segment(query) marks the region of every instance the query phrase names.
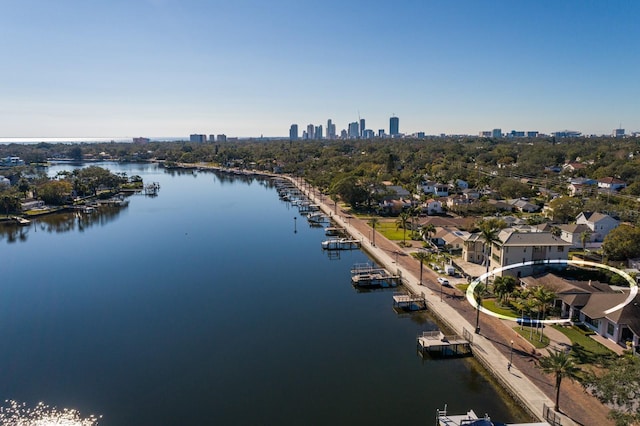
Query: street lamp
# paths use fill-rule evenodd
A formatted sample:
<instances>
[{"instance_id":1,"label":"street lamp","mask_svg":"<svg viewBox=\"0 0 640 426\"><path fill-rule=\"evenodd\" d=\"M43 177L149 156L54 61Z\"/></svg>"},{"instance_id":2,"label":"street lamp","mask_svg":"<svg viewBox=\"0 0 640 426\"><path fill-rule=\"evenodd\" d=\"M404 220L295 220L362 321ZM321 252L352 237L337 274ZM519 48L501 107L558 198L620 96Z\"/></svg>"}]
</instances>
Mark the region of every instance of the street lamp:
<instances>
[{"instance_id":1,"label":"street lamp","mask_svg":"<svg viewBox=\"0 0 640 426\"><path fill-rule=\"evenodd\" d=\"M508 366L508 369L509 371L512 365L513 355L513 348L514 342L512 339L510 343L511 345L510 354L510 358Z\"/></svg>"}]
</instances>

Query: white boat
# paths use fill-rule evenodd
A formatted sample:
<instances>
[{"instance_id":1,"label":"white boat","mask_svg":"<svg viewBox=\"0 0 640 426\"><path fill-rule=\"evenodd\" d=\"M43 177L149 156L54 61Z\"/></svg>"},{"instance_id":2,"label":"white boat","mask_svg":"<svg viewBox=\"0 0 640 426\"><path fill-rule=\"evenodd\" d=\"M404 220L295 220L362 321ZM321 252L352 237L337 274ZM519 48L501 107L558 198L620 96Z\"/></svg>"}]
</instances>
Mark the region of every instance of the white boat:
<instances>
[{"instance_id":1,"label":"white boat","mask_svg":"<svg viewBox=\"0 0 640 426\"><path fill-rule=\"evenodd\" d=\"M481 419L473 410L469 410L466 414L460 415L448 415L446 409L446 404L444 410L437 410L436 419L438 426L495 426L497 423L492 422L489 416L485 414ZM550 426L550 424L546 422L536 422L534 423L517 423L509 424L499 423L500 425L511 426Z\"/></svg>"},{"instance_id":2,"label":"white boat","mask_svg":"<svg viewBox=\"0 0 640 426\"><path fill-rule=\"evenodd\" d=\"M347 250L358 249L360 246L360 241L351 239L343 238L332 239L326 240L321 243L323 249L328 250Z\"/></svg>"},{"instance_id":3,"label":"white boat","mask_svg":"<svg viewBox=\"0 0 640 426\"><path fill-rule=\"evenodd\" d=\"M320 212L316 212L309 214L307 217L308 221L314 224L322 224L327 222L328 221L328 217L322 213Z\"/></svg>"}]
</instances>

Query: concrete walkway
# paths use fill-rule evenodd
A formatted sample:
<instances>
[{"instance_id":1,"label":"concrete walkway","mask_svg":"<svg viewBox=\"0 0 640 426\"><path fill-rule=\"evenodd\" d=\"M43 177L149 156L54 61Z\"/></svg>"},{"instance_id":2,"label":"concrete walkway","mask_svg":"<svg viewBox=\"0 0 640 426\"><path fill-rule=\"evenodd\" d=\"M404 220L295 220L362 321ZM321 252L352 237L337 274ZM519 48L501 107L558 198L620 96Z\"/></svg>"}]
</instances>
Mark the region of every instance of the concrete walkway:
<instances>
[{"instance_id":1,"label":"concrete walkway","mask_svg":"<svg viewBox=\"0 0 640 426\"><path fill-rule=\"evenodd\" d=\"M334 212L334 208L324 202L332 202L329 198L323 195L316 196L317 192L313 190L309 191L299 186L303 192L340 226L344 228L353 238L362 242L362 248L382 266L392 273L403 276L403 283L412 293L425 295L429 309L452 330L459 335L472 333L474 357L487 368L508 392L518 399L529 412L542 421L543 406L554 407L554 402L535 386L526 374L518 369L515 365L511 366L506 356L495 347L494 342L480 334L473 334L475 327L446 302L441 300L442 294L420 285L419 279L415 274L415 269L419 262L408 255L398 246L376 232L374 236L365 221L357 219L340 209ZM424 268L422 280L434 282L438 278L429 268ZM560 418L563 426L578 425L574 421L560 413L556 413ZM561 346L568 343L561 338L562 334L556 331L553 335L554 344ZM290 179L294 184L298 184L294 179Z\"/></svg>"}]
</instances>

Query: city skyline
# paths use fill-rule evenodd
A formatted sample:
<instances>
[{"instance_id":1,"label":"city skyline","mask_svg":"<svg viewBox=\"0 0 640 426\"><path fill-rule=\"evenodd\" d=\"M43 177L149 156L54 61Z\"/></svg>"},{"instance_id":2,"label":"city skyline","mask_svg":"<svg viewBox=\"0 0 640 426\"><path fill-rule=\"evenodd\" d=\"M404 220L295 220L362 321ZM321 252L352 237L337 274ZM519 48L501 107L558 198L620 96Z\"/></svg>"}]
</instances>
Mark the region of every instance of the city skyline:
<instances>
[{"instance_id":1,"label":"city skyline","mask_svg":"<svg viewBox=\"0 0 640 426\"><path fill-rule=\"evenodd\" d=\"M389 3L329 0L320 6L291 0L276 0L267 4L253 0L234 2L194 0L141 0L101 2L27 0L5 4L0 19L0 34L7 63L0 71L4 96L0 97L0 137L105 137L155 135L176 136L212 132L240 137L286 137L290 123L323 125L326 135L326 117L331 117L340 130L363 118L374 133L388 126L391 114L402 118L400 133L471 134L493 129L535 131L548 134L568 128L588 134L609 134L620 126L629 133L640 131L640 84L634 76L640 62L637 54L640 32L634 20L640 10L639 3L626 1L507 2L503 1L415 2Z\"/></svg>"}]
</instances>

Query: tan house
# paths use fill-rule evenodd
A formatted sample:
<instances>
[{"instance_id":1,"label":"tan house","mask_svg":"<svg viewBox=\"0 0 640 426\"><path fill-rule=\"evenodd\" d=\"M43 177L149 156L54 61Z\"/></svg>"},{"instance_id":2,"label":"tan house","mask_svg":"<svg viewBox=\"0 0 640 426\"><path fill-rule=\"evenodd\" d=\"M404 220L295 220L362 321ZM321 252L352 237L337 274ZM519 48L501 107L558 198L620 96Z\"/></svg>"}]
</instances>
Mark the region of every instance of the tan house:
<instances>
[{"instance_id":1,"label":"tan house","mask_svg":"<svg viewBox=\"0 0 640 426\"><path fill-rule=\"evenodd\" d=\"M541 262L548 260L567 260L569 248L573 245L547 232L520 232L512 228L508 228L501 231L498 236L499 241L493 242L490 253L490 270L510 265L528 262L540 262L540 263L504 271L501 275L510 275L518 277L531 275L544 270L549 267Z\"/></svg>"}]
</instances>

